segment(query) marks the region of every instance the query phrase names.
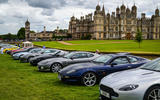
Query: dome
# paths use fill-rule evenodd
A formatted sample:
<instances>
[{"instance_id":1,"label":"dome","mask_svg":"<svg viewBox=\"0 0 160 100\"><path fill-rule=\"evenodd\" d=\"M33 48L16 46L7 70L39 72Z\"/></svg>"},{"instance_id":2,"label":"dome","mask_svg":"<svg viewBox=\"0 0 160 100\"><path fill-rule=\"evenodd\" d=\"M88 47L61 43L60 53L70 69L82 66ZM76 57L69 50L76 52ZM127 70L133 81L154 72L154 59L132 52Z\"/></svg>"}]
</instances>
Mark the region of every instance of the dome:
<instances>
[{"instance_id":1,"label":"dome","mask_svg":"<svg viewBox=\"0 0 160 100\"><path fill-rule=\"evenodd\" d=\"M107 13L107 16L110 16L110 13Z\"/></svg>"},{"instance_id":2,"label":"dome","mask_svg":"<svg viewBox=\"0 0 160 100\"><path fill-rule=\"evenodd\" d=\"M28 21L28 18L27 21L24 23L28 25L29 24L31 23Z\"/></svg>"},{"instance_id":3,"label":"dome","mask_svg":"<svg viewBox=\"0 0 160 100\"><path fill-rule=\"evenodd\" d=\"M128 8L127 7L126 12L130 12L130 9Z\"/></svg>"},{"instance_id":4,"label":"dome","mask_svg":"<svg viewBox=\"0 0 160 100\"><path fill-rule=\"evenodd\" d=\"M133 9L137 9L137 6L136 8L135 3L132 7L132 11Z\"/></svg>"},{"instance_id":5,"label":"dome","mask_svg":"<svg viewBox=\"0 0 160 100\"><path fill-rule=\"evenodd\" d=\"M119 8L118 6L116 9L117 11L121 9Z\"/></svg>"},{"instance_id":6,"label":"dome","mask_svg":"<svg viewBox=\"0 0 160 100\"><path fill-rule=\"evenodd\" d=\"M126 8L124 4L121 6L121 9L125 9Z\"/></svg>"},{"instance_id":7,"label":"dome","mask_svg":"<svg viewBox=\"0 0 160 100\"><path fill-rule=\"evenodd\" d=\"M100 8L99 3L96 7L96 10L100 10Z\"/></svg>"},{"instance_id":8,"label":"dome","mask_svg":"<svg viewBox=\"0 0 160 100\"><path fill-rule=\"evenodd\" d=\"M154 11L157 13L159 13L159 9L158 8Z\"/></svg>"},{"instance_id":9,"label":"dome","mask_svg":"<svg viewBox=\"0 0 160 100\"><path fill-rule=\"evenodd\" d=\"M159 11L158 7L155 11L155 15L158 16L159 16Z\"/></svg>"}]
</instances>

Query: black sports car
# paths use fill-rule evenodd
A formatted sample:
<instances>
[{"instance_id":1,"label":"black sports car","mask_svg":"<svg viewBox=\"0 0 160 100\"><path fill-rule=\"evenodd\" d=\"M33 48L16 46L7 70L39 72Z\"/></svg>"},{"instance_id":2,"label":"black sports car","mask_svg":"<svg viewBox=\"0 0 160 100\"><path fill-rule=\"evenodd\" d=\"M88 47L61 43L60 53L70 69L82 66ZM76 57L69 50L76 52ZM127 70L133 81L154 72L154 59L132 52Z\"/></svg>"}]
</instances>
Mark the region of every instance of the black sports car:
<instances>
[{"instance_id":1,"label":"black sports car","mask_svg":"<svg viewBox=\"0 0 160 100\"><path fill-rule=\"evenodd\" d=\"M41 55L31 58L29 61L31 65L35 66L41 61L46 59L58 57L62 57L68 53L67 51L57 50L54 51L56 52L49 53L45 53Z\"/></svg>"}]
</instances>

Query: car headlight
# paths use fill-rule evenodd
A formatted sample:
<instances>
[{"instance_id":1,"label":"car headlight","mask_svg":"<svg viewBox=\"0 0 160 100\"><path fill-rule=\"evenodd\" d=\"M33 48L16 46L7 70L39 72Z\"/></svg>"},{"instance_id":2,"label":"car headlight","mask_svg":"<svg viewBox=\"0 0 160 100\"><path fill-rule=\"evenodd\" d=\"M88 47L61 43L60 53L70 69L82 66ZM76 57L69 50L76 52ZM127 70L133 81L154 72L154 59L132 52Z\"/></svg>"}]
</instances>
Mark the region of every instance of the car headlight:
<instances>
[{"instance_id":1,"label":"car headlight","mask_svg":"<svg viewBox=\"0 0 160 100\"><path fill-rule=\"evenodd\" d=\"M139 87L139 85L134 84L130 84L125 86L124 86L119 89L121 91L130 91L135 89Z\"/></svg>"},{"instance_id":2,"label":"car headlight","mask_svg":"<svg viewBox=\"0 0 160 100\"><path fill-rule=\"evenodd\" d=\"M77 70L71 70L66 73L69 74L75 72Z\"/></svg>"}]
</instances>

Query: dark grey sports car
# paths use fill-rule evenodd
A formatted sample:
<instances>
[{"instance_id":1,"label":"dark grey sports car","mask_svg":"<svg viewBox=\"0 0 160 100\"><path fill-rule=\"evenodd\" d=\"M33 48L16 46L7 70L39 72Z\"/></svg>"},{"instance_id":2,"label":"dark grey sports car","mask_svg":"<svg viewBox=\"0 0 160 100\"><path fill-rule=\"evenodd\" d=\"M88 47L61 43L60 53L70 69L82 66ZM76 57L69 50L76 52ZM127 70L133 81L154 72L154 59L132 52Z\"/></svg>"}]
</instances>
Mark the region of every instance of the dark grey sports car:
<instances>
[{"instance_id":1,"label":"dark grey sports car","mask_svg":"<svg viewBox=\"0 0 160 100\"><path fill-rule=\"evenodd\" d=\"M31 58L29 62L30 62L31 65L36 66L38 63L39 62L43 60L45 60L51 58L62 57L67 54L69 53L67 51L57 50L55 51L57 52L51 53L47 54L49 53L46 54L46 53L35 57Z\"/></svg>"},{"instance_id":2,"label":"dark grey sports car","mask_svg":"<svg viewBox=\"0 0 160 100\"><path fill-rule=\"evenodd\" d=\"M35 53L29 53L20 57L20 62L21 62L25 63L30 61L30 59L40 55L47 54L51 54L57 52L55 51L59 51L56 49L44 49Z\"/></svg>"},{"instance_id":3,"label":"dark grey sports car","mask_svg":"<svg viewBox=\"0 0 160 100\"><path fill-rule=\"evenodd\" d=\"M89 62L100 56L99 54L87 52L72 52L68 54L63 57L59 58L53 58L45 60L42 61L38 63L38 67L39 71L46 71L57 72L64 67L71 64L86 62Z\"/></svg>"}]
</instances>

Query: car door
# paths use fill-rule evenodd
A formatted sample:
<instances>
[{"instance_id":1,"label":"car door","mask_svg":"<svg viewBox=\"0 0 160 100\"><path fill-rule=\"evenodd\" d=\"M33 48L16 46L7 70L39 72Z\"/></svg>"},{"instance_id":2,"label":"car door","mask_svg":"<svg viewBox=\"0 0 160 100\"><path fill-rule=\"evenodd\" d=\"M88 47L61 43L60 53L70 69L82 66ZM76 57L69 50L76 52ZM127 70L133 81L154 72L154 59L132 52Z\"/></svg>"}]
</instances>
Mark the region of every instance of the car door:
<instances>
[{"instance_id":1,"label":"car door","mask_svg":"<svg viewBox=\"0 0 160 100\"><path fill-rule=\"evenodd\" d=\"M73 55L71 59L71 62L68 64L72 64L84 62L88 62L89 60L87 53L77 53Z\"/></svg>"},{"instance_id":2,"label":"car door","mask_svg":"<svg viewBox=\"0 0 160 100\"><path fill-rule=\"evenodd\" d=\"M127 68L130 69L139 67L145 63L139 61L136 57L132 56L128 56L128 58L130 62L130 67Z\"/></svg>"},{"instance_id":3,"label":"car door","mask_svg":"<svg viewBox=\"0 0 160 100\"><path fill-rule=\"evenodd\" d=\"M127 57L118 57L114 59L110 62L110 66L109 70L106 71L110 71L107 73L111 73L124 70L129 69L127 68L131 66L130 65L129 61ZM116 64L114 65L112 67L112 64Z\"/></svg>"}]
</instances>

